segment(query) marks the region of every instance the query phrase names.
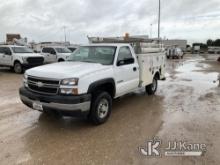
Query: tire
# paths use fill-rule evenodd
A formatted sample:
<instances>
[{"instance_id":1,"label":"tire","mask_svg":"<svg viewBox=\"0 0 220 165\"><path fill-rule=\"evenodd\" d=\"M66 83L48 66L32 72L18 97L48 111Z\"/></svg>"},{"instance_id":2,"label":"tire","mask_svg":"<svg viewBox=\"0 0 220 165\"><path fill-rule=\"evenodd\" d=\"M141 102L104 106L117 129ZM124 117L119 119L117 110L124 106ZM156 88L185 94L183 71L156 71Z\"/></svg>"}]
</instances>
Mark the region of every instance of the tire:
<instances>
[{"instance_id":1,"label":"tire","mask_svg":"<svg viewBox=\"0 0 220 165\"><path fill-rule=\"evenodd\" d=\"M23 72L23 68L20 62L15 62L14 67L14 72L18 74L24 73Z\"/></svg>"},{"instance_id":2,"label":"tire","mask_svg":"<svg viewBox=\"0 0 220 165\"><path fill-rule=\"evenodd\" d=\"M153 83L145 87L146 93L149 95L154 95L157 90L158 82L156 77L153 78Z\"/></svg>"},{"instance_id":3,"label":"tire","mask_svg":"<svg viewBox=\"0 0 220 165\"><path fill-rule=\"evenodd\" d=\"M98 93L93 96L91 108L90 113L88 117L91 122L96 125L100 125L106 122L108 119L111 113L112 107L112 99L108 92L100 91Z\"/></svg>"},{"instance_id":4,"label":"tire","mask_svg":"<svg viewBox=\"0 0 220 165\"><path fill-rule=\"evenodd\" d=\"M64 60L63 59L59 59L58 62L64 62Z\"/></svg>"}]
</instances>

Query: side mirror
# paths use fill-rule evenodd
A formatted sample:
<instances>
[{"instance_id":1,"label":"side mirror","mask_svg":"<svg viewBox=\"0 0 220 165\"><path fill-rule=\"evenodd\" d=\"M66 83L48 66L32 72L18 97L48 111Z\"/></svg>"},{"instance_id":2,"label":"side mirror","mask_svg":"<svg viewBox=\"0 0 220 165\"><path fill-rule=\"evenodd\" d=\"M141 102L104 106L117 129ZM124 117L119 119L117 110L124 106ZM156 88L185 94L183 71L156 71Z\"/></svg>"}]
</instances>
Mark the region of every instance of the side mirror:
<instances>
[{"instance_id":1,"label":"side mirror","mask_svg":"<svg viewBox=\"0 0 220 165\"><path fill-rule=\"evenodd\" d=\"M126 58L128 59L121 60L117 62L117 66L120 66L124 65L133 64L135 62L134 58Z\"/></svg>"}]
</instances>

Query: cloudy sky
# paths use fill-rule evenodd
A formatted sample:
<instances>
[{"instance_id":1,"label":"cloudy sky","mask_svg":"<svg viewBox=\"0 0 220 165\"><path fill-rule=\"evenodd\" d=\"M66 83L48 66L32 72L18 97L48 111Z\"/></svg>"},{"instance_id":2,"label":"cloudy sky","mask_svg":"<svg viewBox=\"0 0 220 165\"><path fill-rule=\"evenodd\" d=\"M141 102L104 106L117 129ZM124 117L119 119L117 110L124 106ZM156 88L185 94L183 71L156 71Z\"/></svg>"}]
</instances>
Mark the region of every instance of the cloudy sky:
<instances>
[{"instance_id":1,"label":"cloudy sky","mask_svg":"<svg viewBox=\"0 0 220 165\"><path fill-rule=\"evenodd\" d=\"M75 43L86 43L87 39L86 36L120 36L127 32L134 35L143 34L150 34L151 25L152 23L152 34L155 38L157 34L157 24L158 0L71 0L5 0L0 3L0 41L5 41L5 33L19 33L24 37L28 37L29 40L42 41L64 41L64 36L63 27L66 25L67 39ZM209 38L215 39L220 36L220 0L201 0L197 1L193 0L161 0L162 5L161 32L161 36L172 39L188 39L190 43L196 41L204 41Z\"/></svg>"}]
</instances>

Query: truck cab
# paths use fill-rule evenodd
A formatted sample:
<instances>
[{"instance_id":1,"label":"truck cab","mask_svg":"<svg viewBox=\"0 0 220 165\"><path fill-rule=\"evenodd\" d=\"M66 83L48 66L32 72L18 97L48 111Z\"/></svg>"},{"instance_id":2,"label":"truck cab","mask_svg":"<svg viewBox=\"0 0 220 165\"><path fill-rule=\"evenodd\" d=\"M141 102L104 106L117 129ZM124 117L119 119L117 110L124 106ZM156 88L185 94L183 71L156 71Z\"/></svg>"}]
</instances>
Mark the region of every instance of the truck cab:
<instances>
[{"instance_id":1,"label":"truck cab","mask_svg":"<svg viewBox=\"0 0 220 165\"><path fill-rule=\"evenodd\" d=\"M44 61L44 57L42 55L35 53L33 53L33 50L29 48L24 46L8 45L0 45L0 66L4 66L9 67L13 69L15 73L21 73L25 70L24 69L33 67L37 66L42 65Z\"/></svg>"},{"instance_id":2,"label":"truck cab","mask_svg":"<svg viewBox=\"0 0 220 165\"><path fill-rule=\"evenodd\" d=\"M54 46L52 47L46 47L42 48L41 53L45 58L45 63L49 63L58 62L66 61L71 54L72 53L68 48L61 46Z\"/></svg>"},{"instance_id":3,"label":"truck cab","mask_svg":"<svg viewBox=\"0 0 220 165\"><path fill-rule=\"evenodd\" d=\"M133 47L129 44L90 44L88 45L81 46L69 57L67 62L51 64L28 70L24 76L24 86L20 88L20 97L23 103L33 109L38 110L43 112L47 111L58 112L63 115L72 116L76 116L80 115L87 116L94 124L101 124L108 120L111 113L112 105L112 100L119 97L134 91L139 88L145 88L146 92L150 95L155 93L157 89L157 81L163 79L164 79L165 61L165 53L160 51L152 53L152 48L149 53L144 47L141 54L135 54Z\"/></svg>"}]
</instances>

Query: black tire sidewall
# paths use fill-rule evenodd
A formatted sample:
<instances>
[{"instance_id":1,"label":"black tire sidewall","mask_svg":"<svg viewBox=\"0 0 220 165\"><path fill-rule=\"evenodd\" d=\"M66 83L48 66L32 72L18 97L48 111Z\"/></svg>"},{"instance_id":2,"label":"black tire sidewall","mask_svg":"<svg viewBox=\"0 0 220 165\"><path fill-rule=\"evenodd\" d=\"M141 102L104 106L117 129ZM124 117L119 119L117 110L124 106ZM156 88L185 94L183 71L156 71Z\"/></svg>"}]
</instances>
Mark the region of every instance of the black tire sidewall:
<instances>
[{"instance_id":1,"label":"black tire sidewall","mask_svg":"<svg viewBox=\"0 0 220 165\"><path fill-rule=\"evenodd\" d=\"M148 95L152 95L155 94L156 90L157 92L158 83L157 78L154 76L152 84L151 84L147 86L146 87L146 91ZM153 89L153 82L156 81L156 87L157 88Z\"/></svg>"},{"instance_id":2,"label":"black tire sidewall","mask_svg":"<svg viewBox=\"0 0 220 165\"><path fill-rule=\"evenodd\" d=\"M112 99L110 95L106 92L96 92L98 93L94 95L92 101L91 110L89 116L90 119L94 124L99 125L105 123L108 119L111 113L112 107ZM100 102L104 97L108 102L109 106L108 113L105 118L100 118L98 114L98 106Z\"/></svg>"}]
</instances>

